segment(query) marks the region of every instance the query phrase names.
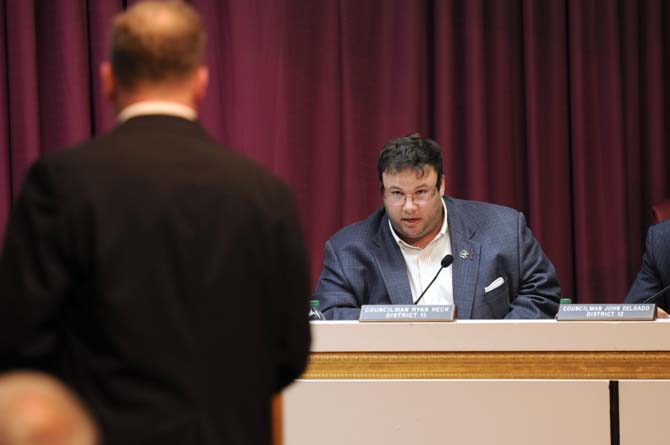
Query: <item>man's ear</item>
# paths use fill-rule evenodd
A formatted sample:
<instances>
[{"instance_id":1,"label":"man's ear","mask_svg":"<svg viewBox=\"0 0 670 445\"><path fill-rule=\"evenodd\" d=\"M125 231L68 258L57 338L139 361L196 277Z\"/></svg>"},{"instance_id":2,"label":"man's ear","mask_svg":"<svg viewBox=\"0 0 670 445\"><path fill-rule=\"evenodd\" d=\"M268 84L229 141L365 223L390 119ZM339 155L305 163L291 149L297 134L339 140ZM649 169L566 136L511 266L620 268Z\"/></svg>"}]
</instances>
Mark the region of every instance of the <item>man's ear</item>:
<instances>
[{"instance_id":1,"label":"man's ear","mask_svg":"<svg viewBox=\"0 0 670 445\"><path fill-rule=\"evenodd\" d=\"M103 61L100 66L100 77L104 96L111 102L114 103L116 99L116 95L117 91L116 84L111 65L108 61Z\"/></svg>"},{"instance_id":2,"label":"man's ear","mask_svg":"<svg viewBox=\"0 0 670 445\"><path fill-rule=\"evenodd\" d=\"M194 104L196 108L200 106L201 103L204 98L207 89L209 78L209 72L207 66L199 66L196 71L195 76L194 91L193 89Z\"/></svg>"}]
</instances>

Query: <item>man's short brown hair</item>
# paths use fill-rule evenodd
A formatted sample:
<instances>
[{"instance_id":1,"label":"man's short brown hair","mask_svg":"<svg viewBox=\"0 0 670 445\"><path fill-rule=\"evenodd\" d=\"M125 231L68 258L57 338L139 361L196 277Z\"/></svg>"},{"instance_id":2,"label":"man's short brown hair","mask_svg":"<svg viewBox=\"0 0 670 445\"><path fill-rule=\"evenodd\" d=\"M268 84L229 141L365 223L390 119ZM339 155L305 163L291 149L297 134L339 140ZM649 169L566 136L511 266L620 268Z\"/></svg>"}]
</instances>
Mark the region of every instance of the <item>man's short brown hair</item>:
<instances>
[{"instance_id":1,"label":"man's short brown hair","mask_svg":"<svg viewBox=\"0 0 670 445\"><path fill-rule=\"evenodd\" d=\"M200 16L192 7L182 1L147 1L138 3L119 14L113 19L110 46L110 57L113 73L118 84L123 88L132 88L139 82L157 82L182 79L193 72L201 64L204 47L205 36Z\"/></svg>"}]
</instances>

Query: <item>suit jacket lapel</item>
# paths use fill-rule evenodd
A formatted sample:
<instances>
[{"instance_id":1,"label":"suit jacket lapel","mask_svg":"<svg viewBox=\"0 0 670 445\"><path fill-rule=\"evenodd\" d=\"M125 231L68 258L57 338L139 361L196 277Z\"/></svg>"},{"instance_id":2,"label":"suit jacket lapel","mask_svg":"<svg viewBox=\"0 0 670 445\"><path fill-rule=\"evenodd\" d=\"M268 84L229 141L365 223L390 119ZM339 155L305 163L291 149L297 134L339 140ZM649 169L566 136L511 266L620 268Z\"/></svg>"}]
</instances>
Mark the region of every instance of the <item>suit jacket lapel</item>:
<instances>
[{"instance_id":1,"label":"suit jacket lapel","mask_svg":"<svg viewBox=\"0 0 670 445\"><path fill-rule=\"evenodd\" d=\"M373 241L375 248L373 253L380 270L392 304L413 304L410 285L407 275L405 262L399 247L397 243L390 232L388 217L385 215L382 219L377 233Z\"/></svg>"},{"instance_id":2,"label":"suit jacket lapel","mask_svg":"<svg viewBox=\"0 0 670 445\"><path fill-rule=\"evenodd\" d=\"M481 243L473 239L475 232L473 225L468 221L467 216L457 209L455 203L449 198L445 198L448 215L448 227L454 259L452 266L452 278L454 303L457 308L457 317L466 319L470 318L476 293L481 253Z\"/></svg>"}]
</instances>

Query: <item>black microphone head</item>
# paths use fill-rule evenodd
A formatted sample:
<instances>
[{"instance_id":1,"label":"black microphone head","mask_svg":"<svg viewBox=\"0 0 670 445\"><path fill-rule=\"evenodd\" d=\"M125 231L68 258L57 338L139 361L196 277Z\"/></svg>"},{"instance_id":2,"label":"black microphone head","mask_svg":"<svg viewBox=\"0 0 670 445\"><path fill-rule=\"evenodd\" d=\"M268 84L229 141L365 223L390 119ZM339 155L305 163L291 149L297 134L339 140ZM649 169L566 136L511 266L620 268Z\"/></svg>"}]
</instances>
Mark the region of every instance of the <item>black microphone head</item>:
<instances>
[{"instance_id":1,"label":"black microphone head","mask_svg":"<svg viewBox=\"0 0 670 445\"><path fill-rule=\"evenodd\" d=\"M450 266L453 262L453 257L451 254L447 254L441 261L441 264L442 268L445 268Z\"/></svg>"}]
</instances>

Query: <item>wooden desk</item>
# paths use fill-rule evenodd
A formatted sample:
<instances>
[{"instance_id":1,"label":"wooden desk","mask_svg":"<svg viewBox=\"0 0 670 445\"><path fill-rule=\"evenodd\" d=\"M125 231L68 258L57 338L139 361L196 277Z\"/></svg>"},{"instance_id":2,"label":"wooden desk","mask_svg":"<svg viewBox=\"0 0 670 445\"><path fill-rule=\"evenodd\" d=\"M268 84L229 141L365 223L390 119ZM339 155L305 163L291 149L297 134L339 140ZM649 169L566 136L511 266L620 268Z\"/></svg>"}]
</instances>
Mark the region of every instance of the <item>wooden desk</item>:
<instances>
[{"instance_id":1,"label":"wooden desk","mask_svg":"<svg viewBox=\"0 0 670 445\"><path fill-rule=\"evenodd\" d=\"M333 444L427 444L458 443L535 444L539 443L608 444L620 433L621 443L652 443L665 436L663 422L642 432L638 425L648 424L648 411L662 415L665 407L655 390L670 394L670 365L670 322L663 320L652 322L561 322L547 321L459 321L451 323L390 323L318 322L312 324L313 340L311 361L307 371L284 395L284 444L289 445L308 443ZM612 388L619 398L614 401L619 420L610 416Z\"/></svg>"}]
</instances>

